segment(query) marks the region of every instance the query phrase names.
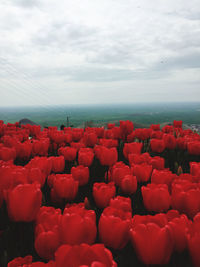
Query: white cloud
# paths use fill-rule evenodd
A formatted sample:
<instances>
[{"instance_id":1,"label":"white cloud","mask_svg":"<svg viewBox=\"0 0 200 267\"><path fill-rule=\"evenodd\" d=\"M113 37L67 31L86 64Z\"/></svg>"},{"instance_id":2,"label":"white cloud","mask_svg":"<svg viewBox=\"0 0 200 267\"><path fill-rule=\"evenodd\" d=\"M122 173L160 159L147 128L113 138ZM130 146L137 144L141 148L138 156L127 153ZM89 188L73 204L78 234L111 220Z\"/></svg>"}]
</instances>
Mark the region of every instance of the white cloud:
<instances>
[{"instance_id":1,"label":"white cloud","mask_svg":"<svg viewBox=\"0 0 200 267\"><path fill-rule=\"evenodd\" d=\"M152 1L146 0L117 0L83 0L66 1L44 0L3 0L0 4L0 92L2 96L0 100L0 105L14 105L33 104L38 102L42 104L81 103L95 103L127 101L172 101L171 91L178 94L182 91L179 101L191 101L200 99L200 91L197 86L200 81L200 67L199 63L200 51L199 45L200 39L200 6L197 0L188 1L184 0L156 0Z\"/></svg>"}]
</instances>

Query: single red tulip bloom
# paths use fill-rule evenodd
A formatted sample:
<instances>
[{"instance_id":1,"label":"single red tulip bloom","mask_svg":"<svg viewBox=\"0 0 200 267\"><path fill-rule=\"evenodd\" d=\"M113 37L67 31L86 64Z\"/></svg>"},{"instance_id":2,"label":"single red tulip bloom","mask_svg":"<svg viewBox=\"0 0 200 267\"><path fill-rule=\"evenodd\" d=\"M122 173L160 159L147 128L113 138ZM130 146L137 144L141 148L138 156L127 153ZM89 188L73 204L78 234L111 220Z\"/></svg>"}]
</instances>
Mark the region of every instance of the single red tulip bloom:
<instances>
[{"instance_id":1,"label":"single red tulip bloom","mask_svg":"<svg viewBox=\"0 0 200 267\"><path fill-rule=\"evenodd\" d=\"M56 174L53 180L53 189L54 189L56 194L59 198L63 198L70 201L71 200L72 200L76 197L78 190L79 182L74 180L72 174Z\"/></svg>"},{"instance_id":2,"label":"single red tulip bloom","mask_svg":"<svg viewBox=\"0 0 200 267\"><path fill-rule=\"evenodd\" d=\"M13 189L7 191L6 201L7 203L7 208L9 216L13 221L18 221L29 222L35 220L36 217L41 205L42 201L42 194L40 188L38 184L22 184L24 185L19 185L17 186Z\"/></svg>"},{"instance_id":3,"label":"single red tulip bloom","mask_svg":"<svg viewBox=\"0 0 200 267\"><path fill-rule=\"evenodd\" d=\"M77 151L77 149L73 147L62 147L58 149L58 155L63 155L65 160L67 161L71 161L70 162L76 159Z\"/></svg>"},{"instance_id":4,"label":"single red tulip bloom","mask_svg":"<svg viewBox=\"0 0 200 267\"><path fill-rule=\"evenodd\" d=\"M110 201L110 199L114 197L116 193L116 188L114 184L114 182L111 182L107 184L105 183L94 183L93 188L93 195L95 202L98 207L102 209L108 206Z\"/></svg>"},{"instance_id":5,"label":"single red tulip bloom","mask_svg":"<svg viewBox=\"0 0 200 267\"><path fill-rule=\"evenodd\" d=\"M156 156L152 158L151 159L149 163L151 166L152 164L152 168L155 169L159 170L163 170L165 166L165 159L161 157L157 156Z\"/></svg>"},{"instance_id":6,"label":"single red tulip bloom","mask_svg":"<svg viewBox=\"0 0 200 267\"><path fill-rule=\"evenodd\" d=\"M132 154L128 154L128 158L130 166L132 164L140 164L145 163L149 164L151 160L151 155L150 157L149 153L138 154L134 154L130 153Z\"/></svg>"},{"instance_id":7,"label":"single red tulip bloom","mask_svg":"<svg viewBox=\"0 0 200 267\"><path fill-rule=\"evenodd\" d=\"M137 181L136 176L130 175L125 175L121 182L121 186L120 187L122 191L123 192L127 194L132 194L136 192L137 188Z\"/></svg>"},{"instance_id":8,"label":"single red tulip bloom","mask_svg":"<svg viewBox=\"0 0 200 267\"><path fill-rule=\"evenodd\" d=\"M170 208L171 202L171 197L168 190L168 186L164 184L149 184L146 186L142 186L141 190L142 192L143 200L145 208L149 211L159 212L163 212L168 210Z\"/></svg>"},{"instance_id":9,"label":"single red tulip bloom","mask_svg":"<svg viewBox=\"0 0 200 267\"><path fill-rule=\"evenodd\" d=\"M165 144L163 140L155 139L151 139L150 143L151 149L153 152L161 153L162 152L165 150Z\"/></svg>"},{"instance_id":10,"label":"single red tulip bloom","mask_svg":"<svg viewBox=\"0 0 200 267\"><path fill-rule=\"evenodd\" d=\"M59 227L61 239L63 243L73 245L84 243L91 244L95 242L97 229L96 228L96 215L94 211L92 210L88 210L84 208L84 204L80 203L82 204L73 205L65 208L64 213L61 219Z\"/></svg>"},{"instance_id":11,"label":"single red tulip bloom","mask_svg":"<svg viewBox=\"0 0 200 267\"><path fill-rule=\"evenodd\" d=\"M131 134L132 130L133 132L134 127L133 122L132 122L128 120L126 121L120 121L120 130L122 138L122 139L126 139L127 135Z\"/></svg>"},{"instance_id":12,"label":"single red tulip bloom","mask_svg":"<svg viewBox=\"0 0 200 267\"><path fill-rule=\"evenodd\" d=\"M168 185L169 190L171 189L171 185L174 179L175 179L175 175L173 175L173 173L167 169L160 170L154 169L152 173L151 179L151 183L156 184L164 184Z\"/></svg>"},{"instance_id":13,"label":"single red tulip bloom","mask_svg":"<svg viewBox=\"0 0 200 267\"><path fill-rule=\"evenodd\" d=\"M150 138L153 139L157 139L161 140L163 136L163 132L161 131L152 131L150 135Z\"/></svg>"},{"instance_id":14,"label":"single red tulip bloom","mask_svg":"<svg viewBox=\"0 0 200 267\"><path fill-rule=\"evenodd\" d=\"M186 215L182 214L183 215L179 215L179 216L172 219L168 222L168 226L169 226L172 232L173 237L174 241L174 250L180 252L180 253L184 251L187 247L187 235L188 231L191 226L192 222L188 219Z\"/></svg>"},{"instance_id":15,"label":"single red tulip bloom","mask_svg":"<svg viewBox=\"0 0 200 267\"><path fill-rule=\"evenodd\" d=\"M195 267L199 267L200 265L200 255L199 251L200 245L200 232L199 223L198 227L195 227L195 223L193 223L192 227L191 227L189 232L187 236L188 244L188 248L193 262Z\"/></svg>"},{"instance_id":16,"label":"single red tulip bloom","mask_svg":"<svg viewBox=\"0 0 200 267\"><path fill-rule=\"evenodd\" d=\"M141 154L142 146L143 148L143 143L133 142L131 143L125 143L124 146L123 150L123 154L126 159L128 159L128 155L131 154Z\"/></svg>"},{"instance_id":17,"label":"single red tulip bloom","mask_svg":"<svg viewBox=\"0 0 200 267\"><path fill-rule=\"evenodd\" d=\"M57 157L50 157L50 158L52 161L52 172L57 173L63 172L65 167L65 161L64 156L61 156Z\"/></svg>"},{"instance_id":18,"label":"single red tulip bloom","mask_svg":"<svg viewBox=\"0 0 200 267\"><path fill-rule=\"evenodd\" d=\"M88 147L94 147L97 142L98 139L96 133L94 132L85 132L83 138L84 142L87 148Z\"/></svg>"},{"instance_id":19,"label":"single red tulip bloom","mask_svg":"<svg viewBox=\"0 0 200 267\"><path fill-rule=\"evenodd\" d=\"M86 150L85 152L84 148L81 151L80 149L78 155L78 159L79 165L82 165L87 167L91 166L94 158L94 153L92 151L88 151Z\"/></svg>"},{"instance_id":20,"label":"single red tulip bloom","mask_svg":"<svg viewBox=\"0 0 200 267\"><path fill-rule=\"evenodd\" d=\"M89 179L89 168L81 165L80 165L76 167L72 167L71 169L71 173L74 179L74 180L78 181L80 186L85 185L88 183Z\"/></svg>"},{"instance_id":21,"label":"single red tulip bloom","mask_svg":"<svg viewBox=\"0 0 200 267\"><path fill-rule=\"evenodd\" d=\"M156 131L160 131L160 124L151 124L151 126L150 126L152 130Z\"/></svg>"},{"instance_id":22,"label":"single red tulip bloom","mask_svg":"<svg viewBox=\"0 0 200 267\"><path fill-rule=\"evenodd\" d=\"M0 160L8 161L13 160L11 161L15 160L16 156L16 150L13 148L6 147L2 146L1 148L0 146Z\"/></svg>"},{"instance_id":23,"label":"single red tulip bloom","mask_svg":"<svg viewBox=\"0 0 200 267\"><path fill-rule=\"evenodd\" d=\"M172 133L174 129L172 125L165 125L162 129L163 132L166 133Z\"/></svg>"},{"instance_id":24,"label":"single red tulip bloom","mask_svg":"<svg viewBox=\"0 0 200 267\"><path fill-rule=\"evenodd\" d=\"M178 181L175 180L172 185L172 207L180 212L187 214L188 218L193 218L200 210L200 188L199 183L192 183L186 180L182 180Z\"/></svg>"},{"instance_id":25,"label":"single red tulip bloom","mask_svg":"<svg viewBox=\"0 0 200 267\"><path fill-rule=\"evenodd\" d=\"M115 183L116 185L120 186L123 178L127 175L131 175L131 171L130 167L124 164L117 164L113 166L111 173L111 178Z\"/></svg>"},{"instance_id":26,"label":"single red tulip bloom","mask_svg":"<svg viewBox=\"0 0 200 267\"><path fill-rule=\"evenodd\" d=\"M72 140L76 142L80 141L81 137L82 138L84 131L84 129L77 128L73 128L75 129L72 129Z\"/></svg>"},{"instance_id":27,"label":"single red tulip bloom","mask_svg":"<svg viewBox=\"0 0 200 267\"><path fill-rule=\"evenodd\" d=\"M7 267L17 267L26 265L30 265L32 262L32 256L30 255L27 256L23 258L22 257L18 257L14 259L8 263Z\"/></svg>"},{"instance_id":28,"label":"single red tulip bloom","mask_svg":"<svg viewBox=\"0 0 200 267\"><path fill-rule=\"evenodd\" d=\"M174 120L173 122L173 126L176 128L182 128L182 120L178 121Z\"/></svg>"},{"instance_id":29,"label":"single red tulip bloom","mask_svg":"<svg viewBox=\"0 0 200 267\"><path fill-rule=\"evenodd\" d=\"M103 244L96 244L89 246L91 245L86 244L83 244L79 245L72 246L68 245L63 245L59 247L55 254L55 265L57 266L78 267L88 267L86 266L95 267L117 267L117 265L114 261L112 255L112 253L106 248L105 248Z\"/></svg>"},{"instance_id":30,"label":"single red tulip bloom","mask_svg":"<svg viewBox=\"0 0 200 267\"><path fill-rule=\"evenodd\" d=\"M200 155L200 141L195 141L197 140L193 141L187 143L187 147L189 154L194 155L198 155L196 156Z\"/></svg>"},{"instance_id":31,"label":"single red tulip bloom","mask_svg":"<svg viewBox=\"0 0 200 267\"><path fill-rule=\"evenodd\" d=\"M128 197L127 197L118 196L110 200L109 206L114 208L116 209L120 209L124 211L125 212L130 212L132 213L131 199Z\"/></svg>"},{"instance_id":32,"label":"single red tulip bloom","mask_svg":"<svg viewBox=\"0 0 200 267\"><path fill-rule=\"evenodd\" d=\"M118 153L116 148L112 147L114 148L109 148L102 146L101 146L99 151L98 153L98 157L100 161L101 165L106 166L110 166L114 165L117 161L118 157Z\"/></svg>"},{"instance_id":33,"label":"single red tulip bloom","mask_svg":"<svg viewBox=\"0 0 200 267\"><path fill-rule=\"evenodd\" d=\"M169 134L165 134L164 133L163 138L165 145L165 147L171 150L175 149L177 144L176 139L174 136L175 135Z\"/></svg>"},{"instance_id":34,"label":"single red tulip bloom","mask_svg":"<svg viewBox=\"0 0 200 267\"><path fill-rule=\"evenodd\" d=\"M61 244L59 235L58 228L53 229L48 231L41 231L41 233L39 233L35 239L34 245L37 253L40 257L44 259L49 260L54 258L54 254L57 249Z\"/></svg>"},{"instance_id":35,"label":"single red tulip bloom","mask_svg":"<svg viewBox=\"0 0 200 267\"><path fill-rule=\"evenodd\" d=\"M144 128L139 128L135 130L135 137L139 139L140 140L145 141L143 140L149 139L152 131L152 129L146 128L148 129Z\"/></svg>"},{"instance_id":36,"label":"single red tulip bloom","mask_svg":"<svg viewBox=\"0 0 200 267\"><path fill-rule=\"evenodd\" d=\"M144 224L139 224L130 230L130 235L133 246L136 252L138 257L144 264L148 265L153 264L153 265L157 264L161 265L162 264L167 264L169 261L172 253L173 247L173 241L170 230L168 226L160 227L157 224L153 223L147 223L146 225Z\"/></svg>"},{"instance_id":37,"label":"single red tulip bloom","mask_svg":"<svg viewBox=\"0 0 200 267\"><path fill-rule=\"evenodd\" d=\"M138 182L145 182L149 181L150 177L151 177L152 169L152 165L146 164L147 163L143 163L141 164L133 164L131 167L132 172L134 176L136 176Z\"/></svg>"},{"instance_id":38,"label":"single red tulip bloom","mask_svg":"<svg viewBox=\"0 0 200 267\"><path fill-rule=\"evenodd\" d=\"M115 249L122 249L127 243L129 239L130 221L132 216L131 212L126 212L120 209L116 209L112 207L106 207L100 217L98 229L99 229L99 237L101 241L102 242L103 242L105 246L111 247Z\"/></svg>"}]
</instances>

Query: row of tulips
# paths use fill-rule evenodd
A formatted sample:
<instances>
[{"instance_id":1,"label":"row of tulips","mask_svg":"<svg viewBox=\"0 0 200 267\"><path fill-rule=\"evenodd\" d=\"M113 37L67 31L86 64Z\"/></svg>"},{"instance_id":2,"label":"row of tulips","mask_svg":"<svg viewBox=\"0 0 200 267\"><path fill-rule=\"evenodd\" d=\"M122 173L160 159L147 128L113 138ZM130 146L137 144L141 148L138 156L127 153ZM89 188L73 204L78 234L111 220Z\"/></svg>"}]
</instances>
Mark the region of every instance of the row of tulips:
<instances>
[{"instance_id":1,"label":"row of tulips","mask_svg":"<svg viewBox=\"0 0 200 267\"><path fill-rule=\"evenodd\" d=\"M182 252L188 247L194 262L195 266L199 266L200 262L199 256L200 234L200 212L194 217L193 222L188 219L186 215L182 214L175 210L170 210L166 213L160 213L153 216L149 215L144 216L136 215L132 218L131 211L131 206L128 199L118 199L111 201L109 207L105 208L100 218L98 228L101 242L106 246L117 249L121 249L130 241L139 258L143 263L148 265L153 264L167 264L173 252L173 251ZM10 262L7 266L27 266L25 264L31 264L30 266L90 266L117 266L113 260L112 255L104 246L99 244L93 245L96 235L96 220L94 211L85 209L84 204L80 204L68 206L64 209L63 215L60 210L49 207L42 207L39 212L37 217L35 231L35 248L37 252L42 258L50 260L47 264L26 262L31 259L31 256L24 258L17 258ZM92 250L95 246L97 255L90 256L95 252L87 254L88 250Z\"/></svg>"},{"instance_id":2,"label":"row of tulips","mask_svg":"<svg viewBox=\"0 0 200 267\"><path fill-rule=\"evenodd\" d=\"M0 206L3 211L5 205L10 221L18 223L26 222L34 225L34 248L41 261L34 262L31 255L16 258L9 262L7 266L90 266L94 267L117 266L109 249L118 254L130 243L140 262L147 264L167 264L174 253L182 253L188 249L195 266L200 266L200 259L198 251L200 244L200 144L200 136L189 130L182 130L182 121L174 121L174 125L167 125L160 130L160 125L153 124L149 129L134 129L133 123L129 121L120 121L120 127L110 123L107 127L79 129L66 128L59 132L55 126L42 130L40 126L25 125L20 127L18 123L12 124L5 124L0 120ZM189 153L186 161L190 173L184 173L180 165L174 174L174 168L169 169L170 155L175 157L176 162L185 162L177 156L184 157L184 153ZM189 154L195 156L190 159Z\"/></svg>"},{"instance_id":3,"label":"row of tulips","mask_svg":"<svg viewBox=\"0 0 200 267\"><path fill-rule=\"evenodd\" d=\"M50 127L41 131L40 126L21 126L25 129L18 128L17 125L7 124L0 123L0 135L1 139L0 154L0 159L9 160L18 158L25 159L30 159L31 156L39 155L40 156L47 156L49 151L53 151L59 148L69 145L78 149L82 147L93 147L98 144L99 144L105 147L117 147L119 139L121 139L130 143L137 139L142 141L151 139L150 144L151 150L154 152L160 153L167 149L173 150L173 149L178 148L183 150L187 149L190 154L196 155L200 155L200 140L199 135L194 133L190 130L183 130L178 123L174 120L174 126L167 125L160 130L160 125L153 125L148 129L139 129L133 130L133 126L132 122L126 122L120 121L120 128L113 125L108 125L109 129L99 128L94 128L78 129L65 128L64 131L59 131L54 127ZM124 151L124 155L137 152L142 148L142 144L135 149L126 144ZM34 137L29 141L29 136Z\"/></svg>"}]
</instances>

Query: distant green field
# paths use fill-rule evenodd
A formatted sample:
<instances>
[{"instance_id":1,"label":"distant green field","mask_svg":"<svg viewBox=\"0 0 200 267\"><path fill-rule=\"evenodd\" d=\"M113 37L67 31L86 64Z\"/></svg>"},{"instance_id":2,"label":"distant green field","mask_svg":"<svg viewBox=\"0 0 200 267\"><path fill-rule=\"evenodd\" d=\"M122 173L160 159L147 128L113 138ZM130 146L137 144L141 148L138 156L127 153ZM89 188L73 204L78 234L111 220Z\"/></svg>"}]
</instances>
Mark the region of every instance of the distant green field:
<instances>
[{"instance_id":1,"label":"distant green field","mask_svg":"<svg viewBox=\"0 0 200 267\"><path fill-rule=\"evenodd\" d=\"M173 120L181 120L187 124L200 124L200 103L165 103L160 104L156 103L148 104L140 104L135 104L121 105L103 105L77 106L73 105L69 106L57 106L35 107L0 108L0 119L4 120L5 123L9 122L12 123L24 118L27 118L43 126L59 126L62 124L66 125L68 116L69 120L69 125L73 125L75 127L81 127L87 121L94 125L102 125L108 122L123 120L130 120L136 123L143 124L144 126L148 126L153 123L173 122Z\"/></svg>"}]
</instances>

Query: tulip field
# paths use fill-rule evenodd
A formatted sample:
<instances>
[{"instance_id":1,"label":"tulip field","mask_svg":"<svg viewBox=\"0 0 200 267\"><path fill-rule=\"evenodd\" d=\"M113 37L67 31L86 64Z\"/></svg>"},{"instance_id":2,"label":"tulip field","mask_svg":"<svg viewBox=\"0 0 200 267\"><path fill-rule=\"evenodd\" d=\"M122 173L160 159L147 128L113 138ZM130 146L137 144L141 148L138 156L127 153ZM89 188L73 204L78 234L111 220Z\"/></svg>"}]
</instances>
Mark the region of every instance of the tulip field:
<instances>
[{"instance_id":1,"label":"tulip field","mask_svg":"<svg viewBox=\"0 0 200 267\"><path fill-rule=\"evenodd\" d=\"M43 129L38 125L21 125L17 122L12 124L0 121L0 266L17 267L140 267L154 265L169 267L200 267L200 135L189 129L183 130L181 121L174 120L173 125L167 125L161 128L159 124L153 124L148 128L139 128L135 129L132 121L121 121L119 126L108 122L107 127L67 128L60 130L53 126Z\"/></svg>"}]
</instances>

